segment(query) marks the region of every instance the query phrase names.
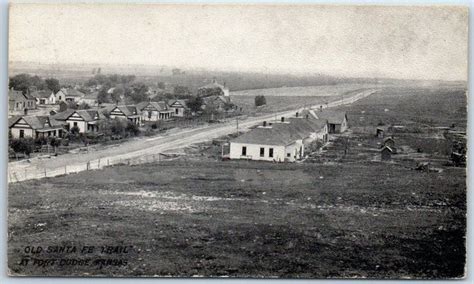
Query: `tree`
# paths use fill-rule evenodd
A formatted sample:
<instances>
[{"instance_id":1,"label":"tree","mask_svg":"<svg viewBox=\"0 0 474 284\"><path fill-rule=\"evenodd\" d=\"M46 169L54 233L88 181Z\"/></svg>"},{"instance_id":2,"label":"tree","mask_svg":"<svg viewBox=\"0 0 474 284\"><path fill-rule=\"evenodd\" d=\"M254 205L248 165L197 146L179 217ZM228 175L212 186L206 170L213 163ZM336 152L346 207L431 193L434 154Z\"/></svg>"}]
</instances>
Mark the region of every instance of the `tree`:
<instances>
[{"instance_id":1,"label":"tree","mask_svg":"<svg viewBox=\"0 0 474 284\"><path fill-rule=\"evenodd\" d=\"M54 78L49 78L45 80L46 85L48 89L55 93L57 93L61 88L59 81L60 80L58 80Z\"/></svg>"},{"instance_id":2,"label":"tree","mask_svg":"<svg viewBox=\"0 0 474 284\"><path fill-rule=\"evenodd\" d=\"M133 103L139 103L148 100L148 94L147 96L148 87L143 83L136 83L132 85L132 91L130 95L130 99L131 99Z\"/></svg>"},{"instance_id":3,"label":"tree","mask_svg":"<svg viewBox=\"0 0 474 284\"><path fill-rule=\"evenodd\" d=\"M46 84L40 77L36 76L32 76L28 74L20 74L10 77L9 82L9 88L12 88L16 90L22 91L23 93L27 93L30 88L33 87L37 89L38 90L42 90L46 89Z\"/></svg>"},{"instance_id":4,"label":"tree","mask_svg":"<svg viewBox=\"0 0 474 284\"><path fill-rule=\"evenodd\" d=\"M59 103L59 112L63 112L67 110L68 108L68 104L66 102L62 101Z\"/></svg>"},{"instance_id":5,"label":"tree","mask_svg":"<svg viewBox=\"0 0 474 284\"><path fill-rule=\"evenodd\" d=\"M178 86L174 86L173 93L176 97L180 97L187 96L191 93L189 90L189 88L185 86L177 85Z\"/></svg>"},{"instance_id":6,"label":"tree","mask_svg":"<svg viewBox=\"0 0 474 284\"><path fill-rule=\"evenodd\" d=\"M86 109L90 109L91 108L87 103L83 102L77 106L77 109L82 110Z\"/></svg>"},{"instance_id":7,"label":"tree","mask_svg":"<svg viewBox=\"0 0 474 284\"><path fill-rule=\"evenodd\" d=\"M203 101L201 97L192 97L192 98L188 100L187 105L190 109L192 112L196 112L200 111L203 103Z\"/></svg>"},{"instance_id":8,"label":"tree","mask_svg":"<svg viewBox=\"0 0 474 284\"><path fill-rule=\"evenodd\" d=\"M259 95L255 97L255 105L256 107L264 105L266 105L266 99L263 95Z\"/></svg>"},{"instance_id":9,"label":"tree","mask_svg":"<svg viewBox=\"0 0 474 284\"><path fill-rule=\"evenodd\" d=\"M159 89L164 90L166 88L166 84L163 82L158 82L157 86L158 86Z\"/></svg>"},{"instance_id":10,"label":"tree","mask_svg":"<svg viewBox=\"0 0 474 284\"><path fill-rule=\"evenodd\" d=\"M123 94L124 96L125 91L123 87L119 86L117 87L115 87L111 95L111 98L114 103L118 104L122 99Z\"/></svg>"},{"instance_id":11,"label":"tree","mask_svg":"<svg viewBox=\"0 0 474 284\"><path fill-rule=\"evenodd\" d=\"M109 95L106 88L103 87L99 90L97 98L98 104L107 103L111 102L110 101Z\"/></svg>"}]
</instances>

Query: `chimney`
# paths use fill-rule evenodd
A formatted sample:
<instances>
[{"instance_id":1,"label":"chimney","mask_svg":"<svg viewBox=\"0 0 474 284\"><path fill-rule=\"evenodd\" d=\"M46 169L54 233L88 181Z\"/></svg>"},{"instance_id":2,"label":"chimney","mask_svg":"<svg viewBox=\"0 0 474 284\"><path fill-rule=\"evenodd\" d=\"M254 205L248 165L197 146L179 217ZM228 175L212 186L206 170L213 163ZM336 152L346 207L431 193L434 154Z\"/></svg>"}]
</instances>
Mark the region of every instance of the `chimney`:
<instances>
[{"instance_id":1,"label":"chimney","mask_svg":"<svg viewBox=\"0 0 474 284\"><path fill-rule=\"evenodd\" d=\"M296 116L298 119L299 114L300 113L296 112Z\"/></svg>"},{"instance_id":2,"label":"chimney","mask_svg":"<svg viewBox=\"0 0 474 284\"><path fill-rule=\"evenodd\" d=\"M281 120L281 122L285 122L285 119L282 115Z\"/></svg>"},{"instance_id":3,"label":"chimney","mask_svg":"<svg viewBox=\"0 0 474 284\"><path fill-rule=\"evenodd\" d=\"M267 123L266 121L263 121L263 127L266 127Z\"/></svg>"}]
</instances>

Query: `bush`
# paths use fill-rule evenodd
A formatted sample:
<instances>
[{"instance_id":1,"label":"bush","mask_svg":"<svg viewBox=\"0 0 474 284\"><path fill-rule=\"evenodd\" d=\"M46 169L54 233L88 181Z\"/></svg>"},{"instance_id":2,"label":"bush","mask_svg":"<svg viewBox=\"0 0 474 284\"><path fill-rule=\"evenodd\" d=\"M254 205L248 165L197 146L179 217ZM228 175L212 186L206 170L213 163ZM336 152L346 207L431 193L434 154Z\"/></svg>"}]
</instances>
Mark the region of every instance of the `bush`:
<instances>
[{"instance_id":1,"label":"bush","mask_svg":"<svg viewBox=\"0 0 474 284\"><path fill-rule=\"evenodd\" d=\"M128 122L126 127L125 130L129 135L135 136L139 135L140 131L138 127L135 123L129 122Z\"/></svg>"},{"instance_id":2,"label":"bush","mask_svg":"<svg viewBox=\"0 0 474 284\"><path fill-rule=\"evenodd\" d=\"M35 145L35 141L31 138L21 138L19 139L12 139L10 142L10 146L13 150L14 152L19 153L23 153L28 156L33 152Z\"/></svg>"},{"instance_id":3,"label":"bush","mask_svg":"<svg viewBox=\"0 0 474 284\"><path fill-rule=\"evenodd\" d=\"M266 100L265 96L261 95L255 97L255 105L256 107L264 105L266 105Z\"/></svg>"}]
</instances>

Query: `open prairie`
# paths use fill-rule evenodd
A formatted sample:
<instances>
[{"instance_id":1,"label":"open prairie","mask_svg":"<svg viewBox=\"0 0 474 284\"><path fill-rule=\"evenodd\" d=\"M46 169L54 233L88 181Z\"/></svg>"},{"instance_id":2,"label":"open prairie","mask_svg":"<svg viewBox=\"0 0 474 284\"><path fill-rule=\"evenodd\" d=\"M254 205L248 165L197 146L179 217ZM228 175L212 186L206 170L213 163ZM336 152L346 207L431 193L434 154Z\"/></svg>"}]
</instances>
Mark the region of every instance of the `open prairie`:
<instances>
[{"instance_id":1,"label":"open prairie","mask_svg":"<svg viewBox=\"0 0 474 284\"><path fill-rule=\"evenodd\" d=\"M342 110L347 110L351 129L348 135L350 160L336 157L343 151L335 139L323 155L334 158L328 162L315 161L290 164L280 164L240 161L223 161L199 155L178 160L132 166L119 166L53 178L15 183L9 186L9 268L13 274L43 275L95 275L228 276L253 277L257 276L294 277L443 278L463 277L465 260L466 198L466 168L451 167L442 162L437 165L442 171L415 171L413 161L380 162L372 160L360 146L377 125L397 124L412 129L399 142L413 148L412 142L423 146L415 127L426 129L454 124L462 128L466 123L466 98L464 89L402 88L387 88ZM99 250L85 257L80 251L69 254L74 259L97 258L109 260L110 265L96 263L86 266L53 265L49 267L19 265L23 258L53 259L61 256L55 252L25 253L25 246L104 246L117 244L133 247L127 252L111 254ZM447 154L434 150L424 150L425 157L448 160ZM118 262L121 258L127 259L128 263Z\"/></svg>"}]
</instances>

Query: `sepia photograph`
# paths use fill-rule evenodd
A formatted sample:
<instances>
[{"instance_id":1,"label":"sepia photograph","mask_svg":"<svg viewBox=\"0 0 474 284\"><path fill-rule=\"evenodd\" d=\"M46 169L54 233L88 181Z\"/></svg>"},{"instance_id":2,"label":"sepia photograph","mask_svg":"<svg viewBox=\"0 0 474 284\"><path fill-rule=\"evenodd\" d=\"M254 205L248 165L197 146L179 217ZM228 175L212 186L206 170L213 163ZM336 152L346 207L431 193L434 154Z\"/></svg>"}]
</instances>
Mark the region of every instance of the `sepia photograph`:
<instances>
[{"instance_id":1,"label":"sepia photograph","mask_svg":"<svg viewBox=\"0 0 474 284\"><path fill-rule=\"evenodd\" d=\"M230 4L198 4L10 3L8 14L8 107L8 134L7 203L7 274L11 277L123 277L335 279L462 279L466 278L467 186L467 131L469 6L428 5Z\"/></svg>"}]
</instances>

